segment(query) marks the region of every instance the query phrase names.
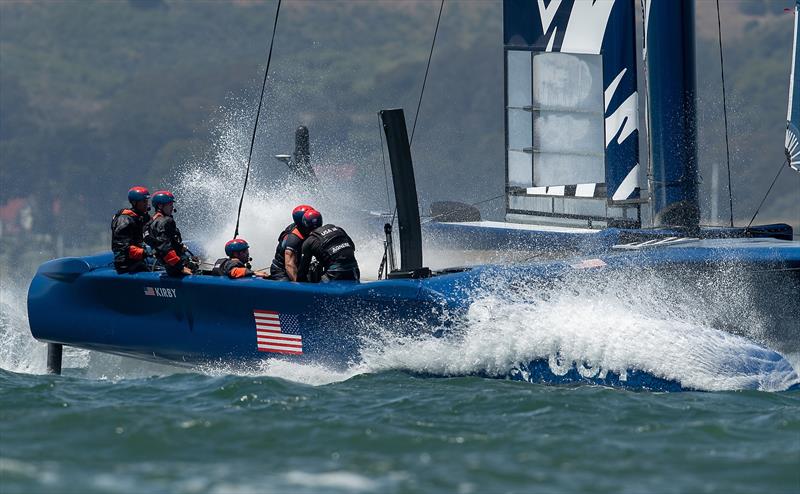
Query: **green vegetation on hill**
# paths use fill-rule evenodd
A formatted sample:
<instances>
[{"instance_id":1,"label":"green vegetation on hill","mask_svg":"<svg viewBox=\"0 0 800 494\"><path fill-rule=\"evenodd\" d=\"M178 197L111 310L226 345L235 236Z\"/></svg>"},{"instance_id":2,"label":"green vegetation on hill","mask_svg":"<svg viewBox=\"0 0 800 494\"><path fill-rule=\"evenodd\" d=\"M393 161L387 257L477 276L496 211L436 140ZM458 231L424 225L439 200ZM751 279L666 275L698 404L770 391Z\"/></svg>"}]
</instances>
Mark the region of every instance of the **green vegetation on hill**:
<instances>
[{"instance_id":1,"label":"green vegetation on hill","mask_svg":"<svg viewBox=\"0 0 800 494\"><path fill-rule=\"evenodd\" d=\"M178 165L210 151L220 121L235 113L246 128L255 112L275 6L272 1L192 2L181 0L134 0L127 2L2 2L0 11L0 205L15 197L33 197L37 227L46 231L87 228L106 229L107 217L88 214L90 204L109 212L121 203L129 184L164 185ZM271 164L271 155L291 148L291 130L300 123L311 127L313 152L322 162L357 164L359 181L383 183L375 113L381 108L404 107L409 119L413 118L439 2L423 1L383 2L310 0L283 2L268 93L256 159ZM502 14L501 1L447 2L414 143L415 160L422 204L442 198L473 202L503 193L503 151ZM777 0L728 12L745 28L726 39L726 66L736 169L734 185L739 216L748 216L762 196L781 157L792 21L775 13ZM702 35L697 42L701 95L701 155L706 183L709 164L723 156L719 112L718 54L715 40ZM790 220L798 218L797 178L786 175L763 218ZM62 215L55 223L50 217L53 200L62 202Z\"/></svg>"}]
</instances>

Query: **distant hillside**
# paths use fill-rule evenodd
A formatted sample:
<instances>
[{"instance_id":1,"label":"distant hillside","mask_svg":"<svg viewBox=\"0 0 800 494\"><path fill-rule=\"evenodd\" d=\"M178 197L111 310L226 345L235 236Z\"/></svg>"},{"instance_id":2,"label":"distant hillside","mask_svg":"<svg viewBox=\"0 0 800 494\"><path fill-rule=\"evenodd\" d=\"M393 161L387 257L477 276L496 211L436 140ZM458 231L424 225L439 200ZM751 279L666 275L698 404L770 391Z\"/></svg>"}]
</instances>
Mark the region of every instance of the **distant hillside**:
<instances>
[{"instance_id":1,"label":"distant hillside","mask_svg":"<svg viewBox=\"0 0 800 494\"><path fill-rule=\"evenodd\" d=\"M49 230L54 199L65 205L59 228L107 227L107 213L100 218L87 214L89 203L110 212L131 183L164 184L178 165L210 151L224 122L233 121L247 133L254 114L276 4L262 1L206 2L139 0L127 2L2 2L0 11L0 205L16 197L34 197L37 226ZM291 130L300 123L310 126L315 156L323 163L357 165L356 182L374 186L375 202L385 201L375 112L381 108L404 107L410 119L415 109L438 6L436 1L385 2L309 0L285 2L279 23L269 90L256 159L273 167L271 155L291 148ZM503 155L502 8L498 1L449 1L446 5L414 144L421 200L453 199L473 202L500 194L503 189ZM759 202L781 160L792 20L779 12L792 1L722 3L734 164L734 189L738 219L748 216ZM714 2L698 2L701 146L704 186L709 186L711 164L723 157L719 111L719 79ZM799 222L798 178L786 173L761 217ZM727 217L726 205L717 215Z\"/></svg>"}]
</instances>

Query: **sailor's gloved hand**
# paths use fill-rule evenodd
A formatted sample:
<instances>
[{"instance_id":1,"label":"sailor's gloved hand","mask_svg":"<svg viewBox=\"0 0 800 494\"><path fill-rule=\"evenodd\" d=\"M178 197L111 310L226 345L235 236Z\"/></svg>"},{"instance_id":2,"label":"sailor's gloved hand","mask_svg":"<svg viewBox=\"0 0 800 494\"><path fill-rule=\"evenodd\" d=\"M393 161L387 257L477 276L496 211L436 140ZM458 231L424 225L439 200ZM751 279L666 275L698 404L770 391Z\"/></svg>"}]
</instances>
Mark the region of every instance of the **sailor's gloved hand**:
<instances>
[{"instance_id":1,"label":"sailor's gloved hand","mask_svg":"<svg viewBox=\"0 0 800 494\"><path fill-rule=\"evenodd\" d=\"M193 273L199 272L200 268L200 262L198 257L194 256L193 257L189 257L185 259L185 266Z\"/></svg>"}]
</instances>

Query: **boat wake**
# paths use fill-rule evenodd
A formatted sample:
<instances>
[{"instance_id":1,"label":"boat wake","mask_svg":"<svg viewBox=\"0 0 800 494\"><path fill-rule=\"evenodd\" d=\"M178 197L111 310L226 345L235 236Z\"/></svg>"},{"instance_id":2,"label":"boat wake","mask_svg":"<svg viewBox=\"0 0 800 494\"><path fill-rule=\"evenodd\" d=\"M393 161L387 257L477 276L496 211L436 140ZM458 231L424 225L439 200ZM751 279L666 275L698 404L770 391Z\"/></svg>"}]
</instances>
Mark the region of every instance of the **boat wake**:
<instances>
[{"instance_id":1,"label":"boat wake","mask_svg":"<svg viewBox=\"0 0 800 494\"><path fill-rule=\"evenodd\" d=\"M679 383L680 388L711 391L754 389L765 391L781 391L800 383L797 372L781 355L755 343L764 333L757 312L729 314L739 300L728 300L724 306L707 306L702 297L690 297L688 293L673 293L670 301L664 298L666 281L653 277L645 283L628 284L621 280L606 285L570 283L559 287L533 286L512 289L501 282L473 303L464 321L441 337L407 338L387 338L369 343L364 353L364 366L372 372L401 369L428 375L450 376L473 375L550 382L578 381L622 384L635 373L644 374L660 382L634 385L659 389L675 389L668 383ZM719 329L722 321L729 321L732 316L741 318L735 334Z\"/></svg>"},{"instance_id":2,"label":"boat wake","mask_svg":"<svg viewBox=\"0 0 800 494\"><path fill-rule=\"evenodd\" d=\"M443 338L391 339L367 346L363 359L373 371L397 368L433 375L481 375L529 380L540 378L548 382L580 381L610 383L606 377L611 373L622 382L632 370L691 389L714 391L750 389L780 391L800 383L797 372L798 362L790 362L768 348L773 346L770 337L779 321L753 296L754 287L735 265L683 284L675 274L637 271L616 277L593 277L580 273L571 278L541 283L498 277L478 294L465 319L443 334ZM797 348L797 340L789 345Z\"/></svg>"}]
</instances>

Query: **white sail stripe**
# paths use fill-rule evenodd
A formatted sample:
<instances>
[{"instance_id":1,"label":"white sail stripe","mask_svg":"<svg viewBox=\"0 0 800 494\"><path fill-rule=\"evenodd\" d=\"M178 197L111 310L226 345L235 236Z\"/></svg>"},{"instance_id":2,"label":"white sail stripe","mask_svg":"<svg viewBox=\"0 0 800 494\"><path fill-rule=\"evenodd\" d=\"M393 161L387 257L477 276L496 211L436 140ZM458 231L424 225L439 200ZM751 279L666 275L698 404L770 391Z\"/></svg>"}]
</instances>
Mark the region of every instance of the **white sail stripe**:
<instances>
[{"instance_id":1,"label":"white sail stripe","mask_svg":"<svg viewBox=\"0 0 800 494\"><path fill-rule=\"evenodd\" d=\"M594 197L596 185L595 183L590 183L586 184L577 184L576 188L575 197L586 197L590 198Z\"/></svg>"},{"instance_id":2,"label":"white sail stripe","mask_svg":"<svg viewBox=\"0 0 800 494\"><path fill-rule=\"evenodd\" d=\"M630 171L617 189L613 195L612 200L616 201L629 199L638 185L638 178L639 166L638 162Z\"/></svg>"},{"instance_id":3,"label":"white sail stripe","mask_svg":"<svg viewBox=\"0 0 800 494\"><path fill-rule=\"evenodd\" d=\"M260 329L272 329L279 328L281 327L280 323L260 323L256 322L256 327Z\"/></svg>"},{"instance_id":4,"label":"white sail stripe","mask_svg":"<svg viewBox=\"0 0 800 494\"><path fill-rule=\"evenodd\" d=\"M548 30L561 4L562 0L555 0L551 1L549 5L545 6L543 0L538 0L537 2L538 4L543 33L547 33Z\"/></svg>"},{"instance_id":5,"label":"white sail stripe","mask_svg":"<svg viewBox=\"0 0 800 494\"><path fill-rule=\"evenodd\" d=\"M605 110L607 111L610 103L623 77L627 70L627 67L623 69L609 85L604 92L605 104Z\"/></svg>"},{"instance_id":6,"label":"white sail stripe","mask_svg":"<svg viewBox=\"0 0 800 494\"><path fill-rule=\"evenodd\" d=\"M275 320L275 321L279 320L279 316L277 315L270 315L254 314L254 318L257 320Z\"/></svg>"},{"instance_id":7,"label":"white sail stripe","mask_svg":"<svg viewBox=\"0 0 800 494\"><path fill-rule=\"evenodd\" d=\"M546 195L547 191L547 187L545 186L540 186L538 187L530 187L526 188L526 193L530 195Z\"/></svg>"},{"instance_id":8,"label":"white sail stripe","mask_svg":"<svg viewBox=\"0 0 800 494\"><path fill-rule=\"evenodd\" d=\"M552 32L546 47L545 51L547 52L551 52L553 51L554 41L556 37L557 33L557 29L554 29Z\"/></svg>"},{"instance_id":9,"label":"white sail stripe","mask_svg":"<svg viewBox=\"0 0 800 494\"><path fill-rule=\"evenodd\" d=\"M561 47L559 51L567 53L585 53L600 54L604 37L612 8L614 7L615 0L597 0L593 2L585 1L575 2L571 11Z\"/></svg>"},{"instance_id":10,"label":"white sail stripe","mask_svg":"<svg viewBox=\"0 0 800 494\"><path fill-rule=\"evenodd\" d=\"M563 186L549 186L547 189L547 195L564 196L565 192L565 186L561 185Z\"/></svg>"},{"instance_id":11,"label":"white sail stripe","mask_svg":"<svg viewBox=\"0 0 800 494\"><path fill-rule=\"evenodd\" d=\"M638 92L634 92L608 117L605 120L606 148L618 133L617 143L620 144L626 140L638 127Z\"/></svg>"}]
</instances>

